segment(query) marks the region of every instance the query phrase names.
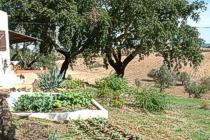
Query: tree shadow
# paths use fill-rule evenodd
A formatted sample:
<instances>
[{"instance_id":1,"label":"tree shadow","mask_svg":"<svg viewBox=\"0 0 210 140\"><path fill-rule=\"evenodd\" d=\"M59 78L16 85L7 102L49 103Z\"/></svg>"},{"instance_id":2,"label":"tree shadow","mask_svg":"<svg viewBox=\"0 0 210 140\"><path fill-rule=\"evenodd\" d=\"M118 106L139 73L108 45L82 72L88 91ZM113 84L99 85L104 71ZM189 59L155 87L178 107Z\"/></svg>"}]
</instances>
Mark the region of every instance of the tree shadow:
<instances>
[{"instance_id":1,"label":"tree shadow","mask_svg":"<svg viewBox=\"0 0 210 140\"><path fill-rule=\"evenodd\" d=\"M148 82L154 82L154 80L152 79L141 79L141 81Z\"/></svg>"}]
</instances>

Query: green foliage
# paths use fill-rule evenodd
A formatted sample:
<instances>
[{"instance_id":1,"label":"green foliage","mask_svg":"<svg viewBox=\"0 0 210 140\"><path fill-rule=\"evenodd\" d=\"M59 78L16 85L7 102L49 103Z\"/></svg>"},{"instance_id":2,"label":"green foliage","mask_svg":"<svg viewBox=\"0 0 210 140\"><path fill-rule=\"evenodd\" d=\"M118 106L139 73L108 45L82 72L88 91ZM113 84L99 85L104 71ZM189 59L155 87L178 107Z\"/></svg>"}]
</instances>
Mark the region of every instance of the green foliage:
<instances>
[{"instance_id":1,"label":"green foliage","mask_svg":"<svg viewBox=\"0 0 210 140\"><path fill-rule=\"evenodd\" d=\"M49 139L50 140L57 140L57 129L54 133L50 134Z\"/></svg>"},{"instance_id":2,"label":"green foliage","mask_svg":"<svg viewBox=\"0 0 210 140\"><path fill-rule=\"evenodd\" d=\"M100 0L88 0L76 1L70 0L48 1L26 0L11 1L5 0L1 0L1 9L7 12L10 16L10 20L15 22L10 22L10 29L15 30L21 29L28 33L35 35L42 40L40 45L41 47L41 52L45 52L46 54L54 48L59 52L64 55L68 64L73 62L79 54L83 54L87 61L91 61L92 56L98 52L102 53L106 57L105 61L106 67L109 63L119 75L123 76L126 67L138 54L141 58L155 51L161 54L170 67L173 65L190 64L195 66L199 65L203 58L200 47L203 41L199 37L199 33L197 29L188 25L186 21L190 18L194 21L198 21L200 12L205 10L205 3L201 1L188 2L187 0L175 0L171 1L161 0L157 1L153 0L133 0L129 1L121 0L110 1ZM58 45L54 38L56 34L58 37L59 43ZM124 52L125 59L121 58ZM69 67L67 66L65 70Z\"/></svg>"},{"instance_id":3,"label":"green foliage","mask_svg":"<svg viewBox=\"0 0 210 140\"><path fill-rule=\"evenodd\" d=\"M27 111L44 112L48 112L53 110L54 98L52 95L40 94L36 93L38 94L26 95L24 95L20 97L16 103L15 102L14 109L16 111Z\"/></svg>"},{"instance_id":4,"label":"green foliage","mask_svg":"<svg viewBox=\"0 0 210 140\"><path fill-rule=\"evenodd\" d=\"M155 71L153 77L157 85L160 89L162 92L165 88L169 88L167 87L172 86L176 84L176 79L174 75L175 74L171 74L173 73L171 72L166 64L162 65L160 69Z\"/></svg>"},{"instance_id":5,"label":"green foliage","mask_svg":"<svg viewBox=\"0 0 210 140\"><path fill-rule=\"evenodd\" d=\"M190 80L190 77L188 73L186 72L182 72L177 75L177 80L181 82L182 82L183 86L186 82L187 84Z\"/></svg>"},{"instance_id":6,"label":"green foliage","mask_svg":"<svg viewBox=\"0 0 210 140\"><path fill-rule=\"evenodd\" d=\"M123 93L128 89L128 85L126 81L122 78L114 74L115 75L111 75L102 79L98 81L96 81L96 87L99 89L98 96L105 96L110 94L111 92L111 94L117 91Z\"/></svg>"},{"instance_id":7,"label":"green foliage","mask_svg":"<svg viewBox=\"0 0 210 140\"><path fill-rule=\"evenodd\" d=\"M126 81L122 78L114 74L104 78L96 82L96 86L98 89L98 96L101 97L105 97L110 100L110 104L115 107L120 108L123 106L124 102L124 96L123 96L126 91L127 91L128 87L127 81Z\"/></svg>"},{"instance_id":8,"label":"green foliage","mask_svg":"<svg viewBox=\"0 0 210 140\"><path fill-rule=\"evenodd\" d=\"M77 126L79 126L79 129L83 130L86 133L92 137L92 139L99 140L108 140L112 139L117 140L130 140L128 139L135 140L139 140L143 139L141 137L137 135L114 126L110 124L109 123L108 121L102 118L93 118L93 119L85 121L84 120L80 120L76 122Z\"/></svg>"},{"instance_id":9,"label":"green foliage","mask_svg":"<svg viewBox=\"0 0 210 140\"><path fill-rule=\"evenodd\" d=\"M78 108L83 106L87 106L91 105L92 99L92 95L89 93L64 93L62 94L58 94L56 97L56 99L60 101L62 106L71 106L78 107Z\"/></svg>"},{"instance_id":10,"label":"green foliage","mask_svg":"<svg viewBox=\"0 0 210 140\"><path fill-rule=\"evenodd\" d=\"M200 64L203 58L202 52L200 47L203 42L199 37L199 33L197 29L188 25L186 21L189 17L196 22L199 18L199 14L201 10L205 10L205 3L202 1L197 1L190 3L186 0L175 0L171 1L161 0L156 1L154 0L135 0L129 1L121 0L111 1L101 1L101 5L105 7L106 14L107 18L106 22L108 23L105 34L101 37L106 41L102 45L102 53L104 53L106 57L105 62L106 65L110 64L119 75L123 76L125 68L135 57L139 55L141 60L145 56L146 56L155 51L161 54L168 63L169 67L175 66L176 62L178 63L178 66L182 64L190 64L196 66ZM124 54L122 58L123 52Z\"/></svg>"},{"instance_id":11,"label":"green foliage","mask_svg":"<svg viewBox=\"0 0 210 140\"><path fill-rule=\"evenodd\" d=\"M208 87L205 85L201 83L201 84L193 82L190 82L185 84L185 89L186 91L189 95L189 97L193 96L195 98L200 98L205 94L208 92Z\"/></svg>"},{"instance_id":12,"label":"green foliage","mask_svg":"<svg viewBox=\"0 0 210 140\"><path fill-rule=\"evenodd\" d=\"M85 86L85 85L84 81L80 80L65 80L61 85L62 88L69 89L78 89L86 87Z\"/></svg>"},{"instance_id":13,"label":"green foliage","mask_svg":"<svg viewBox=\"0 0 210 140\"><path fill-rule=\"evenodd\" d=\"M169 102L167 97L166 94L153 89L145 89L141 92L136 92L135 95L135 105L140 108L153 112L157 111L161 111L165 110L168 106L170 102Z\"/></svg>"},{"instance_id":14,"label":"green foliage","mask_svg":"<svg viewBox=\"0 0 210 140\"><path fill-rule=\"evenodd\" d=\"M39 86L41 90L46 91L52 91L59 87L63 80L63 76L59 74L61 73L58 72L58 70L54 69L52 70L51 70L47 73L42 74L38 75L39 77Z\"/></svg>"},{"instance_id":15,"label":"green foliage","mask_svg":"<svg viewBox=\"0 0 210 140\"><path fill-rule=\"evenodd\" d=\"M210 77L206 77L208 78L204 78L202 81L202 84L207 86L209 91L210 89Z\"/></svg>"},{"instance_id":16,"label":"green foliage","mask_svg":"<svg viewBox=\"0 0 210 140\"><path fill-rule=\"evenodd\" d=\"M40 70L41 68L46 67L49 69L51 69L55 67L55 57L53 53L49 53L46 55L41 54L40 51L40 46L36 45L32 49L31 46L35 44L25 43L24 43L23 47L16 45L11 47L11 60L14 61L19 61L19 63L20 67L18 69ZM22 46L22 44L20 45Z\"/></svg>"},{"instance_id":17,"label":"green foliage","mask_svg":"<svg viewBox=\"0 0 210 140\"><path fill-rule=\"evenodd\" d=\"M91 94L87 93L80 93L68 92L70 93L54 94L43 94L39 93L26 95L21 96L15 104L14 106L14 110L17 111L25 111L44 112L49 112L56 108L66 107L67 109L69 108L73 109L75 108L86 107L92 104L92 98Z\"/></svg>"}]
</instances>

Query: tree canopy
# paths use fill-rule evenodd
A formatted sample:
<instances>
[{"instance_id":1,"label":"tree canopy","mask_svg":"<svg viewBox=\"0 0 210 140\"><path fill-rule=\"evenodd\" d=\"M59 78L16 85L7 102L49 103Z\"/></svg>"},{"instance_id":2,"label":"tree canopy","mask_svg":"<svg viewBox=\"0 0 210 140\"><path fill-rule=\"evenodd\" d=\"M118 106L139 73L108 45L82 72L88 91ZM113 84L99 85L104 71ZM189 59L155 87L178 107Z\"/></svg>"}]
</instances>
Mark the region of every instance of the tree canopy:
<instances>
[{"instance_id":1,"label":"tree canopy","mask_svg":"<svg viewBox=\"0 0 210 140\"><path fill-rule=\"evenodd\" d=\"M117 74L123 76L126 67L138 54L142 59L145 55L149 55L150 53L155 51L161 53L165 59L165 54L169 55L166 50L171 50L172 54L173 52L171 59L170 57L170 62L180 61L185 63L189 62L192 64L198 65L202 59L202 55L200 49L202 41L199 37L199 33L195 28L191 27L187 24L187 20L190 18L196 22L199 18L199 13L203 10L205 10L205 3L202 1L197 1L190 3L186 0L162 0L158 1L154 0L121 0L111 1L101 0L100 2L102 9L106 12L108 16L107 21L109 24L105 37L106 42L102 46L102 53L105 54L105 61L111 65L115 70ZM121 56L126 54L125 58Z\"/></svg>"},{"instance_id":2,"label":"tree canopy","mask_svg":"<svg viewBox=\"0 0 210 140\"><path fill-rule=\"evenodd\" d=\"M101 37L103 33L103 28L105 28L103 20L103 14L101 10L97 5L96 0L82 0L76 1L72 0L68 1L64 0L56 0L50 1L46 0L42 1L30 0L2 0L1 2L3 10L7 12L10 16L10 28L36 37L41 39L40 48L41 53L47 54L54 49L56 50L65 56L65 60L63 64L61 69L61 73L65 75L67 69L69 65L76 59L77 55L83 53L86 58L90 56L87 52L91 49L91 54L98 51L92 51L99 48L97 47L93 47L97 45L100 46L101 40L98 38Z\"/></svg>"},{"instance_id":3,"label":"tree canopy","mask_svg":"<svg viewBox=\"0 0 210 140\"><path fill-rule=\"evenodd\" d=\"M174 67L174 63L178 69L183 64L181 63L188 64L189 63L196 66L201 62L202 56L200 48L202 41L197 30L187 24L187 20L190 18L195 21L199 20L199 15L201 11L205 10L205 3L202 1L197 1L190 3L186 0L112 0L114 1L106 0L53 0L49 1L45 0L41 1L31 0L1 0L3 10L7 11L10 15L10 28L20 29L43 40L41 44L41 52L49 52L53 48L65 56L65 60L60 71L65 74L69 65L76 59L77 55L82 54L85 58L89 58L95 53L101 53L104 57L104 62L106 66L111 65L119 76L124 76L125 69L130 62L137 56L141 58L153 52L159 52L164 58L164 62L168 64L169 67Z\"/></svg>"}]
</instances>

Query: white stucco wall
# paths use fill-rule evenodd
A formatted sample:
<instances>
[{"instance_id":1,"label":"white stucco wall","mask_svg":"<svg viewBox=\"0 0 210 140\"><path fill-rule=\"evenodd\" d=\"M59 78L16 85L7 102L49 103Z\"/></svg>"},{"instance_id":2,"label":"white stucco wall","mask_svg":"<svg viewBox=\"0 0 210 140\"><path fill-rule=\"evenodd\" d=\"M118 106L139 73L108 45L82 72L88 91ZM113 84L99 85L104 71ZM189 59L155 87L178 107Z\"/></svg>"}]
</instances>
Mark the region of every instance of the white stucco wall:
<instances>
[{"instance_id":1,"label":"white stucco wall","mask_svg":"<svg viewBox=\"0 0 210 140\"><path fill-rule=\"evenodd\" d=\"M7 13L0 10L0 31L5 31L6 41L6 51L0 51L0 73L2 70L2 60L5 60L6 59L8 64L10 64L10 53L9 40L8 25L8 17Z\"/></svg>"}]
</instances>

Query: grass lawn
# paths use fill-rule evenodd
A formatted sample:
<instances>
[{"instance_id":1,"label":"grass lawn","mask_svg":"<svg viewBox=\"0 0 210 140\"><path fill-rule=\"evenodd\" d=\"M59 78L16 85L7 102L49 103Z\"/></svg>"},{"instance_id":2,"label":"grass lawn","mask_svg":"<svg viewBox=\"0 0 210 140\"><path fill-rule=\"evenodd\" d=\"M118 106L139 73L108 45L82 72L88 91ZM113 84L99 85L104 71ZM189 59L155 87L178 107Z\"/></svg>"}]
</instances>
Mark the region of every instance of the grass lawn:
<instances>
[{"instance_id":1,"label":"grass lawn","mask_svg":"<svg viewBox=\"0 0 210 140\"><path fill-rule=\"evenodd\" d=\"M132 107L126 106L122 109L118 109L110 107L107 107L110 116L109 123L126 131L126 130L137 134L141 136L145 139L175 139L173 140L181 139L208 140L210 137L210 110L201 109L201 106L204 100L194 99L190 99L173 97L169 97L172 104L169 110L161 113L151 113L140 110ZM80 139L82 140L97 139L97 136L91 135L86 131L81 130L77 125L78 124L74 122L56 123L42 120L34 119L22 118L14 117L14 123L16 126L16 134L20 140L29 139L48 139L49 135L56 131L58 135L58 139L65 140L76 140ZM208 103L210 104L209 100Z\"/></svg>"}]
</instances>

